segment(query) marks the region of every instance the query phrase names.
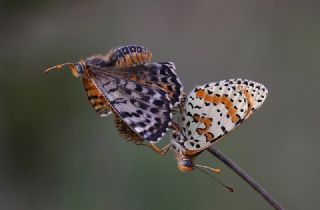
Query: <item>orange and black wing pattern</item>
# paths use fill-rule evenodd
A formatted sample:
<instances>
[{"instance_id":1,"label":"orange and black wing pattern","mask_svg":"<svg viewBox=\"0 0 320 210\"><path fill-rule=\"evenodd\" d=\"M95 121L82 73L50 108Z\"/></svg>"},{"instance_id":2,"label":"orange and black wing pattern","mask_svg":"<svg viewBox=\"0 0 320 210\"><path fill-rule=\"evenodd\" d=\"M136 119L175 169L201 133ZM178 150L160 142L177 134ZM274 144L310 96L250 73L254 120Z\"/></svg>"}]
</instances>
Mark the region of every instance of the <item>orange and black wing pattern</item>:
<instances>
[{"instance_id":1,"label":"orange and black wing pattern","mask_svg":"<svg viewBox=\"0 0 320 210\"><path fill-rule=\"evenodd\" d=\"M265 86L257 82L244 79L230 79L217 82L209 83L201 86L197 86L189 95L187 98L186 105L182 114L183 119L182 128L182 132L184 136L183 141L183 146L189 151L200 151L205 149L210 146L229 132L233 130L241 124L252 115L252 113L260 107L266 99L268 92Z\"/></svg>"}]
</instances>

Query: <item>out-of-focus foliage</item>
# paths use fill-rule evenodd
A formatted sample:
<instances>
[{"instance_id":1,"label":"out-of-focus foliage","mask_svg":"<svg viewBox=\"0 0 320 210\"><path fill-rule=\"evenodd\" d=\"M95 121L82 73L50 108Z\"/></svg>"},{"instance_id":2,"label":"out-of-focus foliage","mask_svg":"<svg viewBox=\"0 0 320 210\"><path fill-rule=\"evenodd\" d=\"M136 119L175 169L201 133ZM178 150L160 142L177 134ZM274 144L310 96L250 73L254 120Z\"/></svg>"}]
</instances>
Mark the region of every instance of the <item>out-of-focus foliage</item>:
<instances>
[{"instance_id":1,"label":"out-of-focus foliage","mask_svg":"<svg viewBox=\"0 0 320 210\"><path fill-rule=\"evenodd\" d=\"M174 160L171 154L163 158L148 150L123 141L117 133L111 118L99 118L88 104L81 82L72 77L69 71L55 72L45 76L42 72L45 68L62 62L73 61L98 53L106 53L110 48L132 43L142 45L153 51L154 61L175 61L179 75L187 92L197 85L207 82L239 77L258 81L266 85L270 93L266 103L249 121L218 143L218 147L240 165L288 209L318 209L318 187L320 183L319 130L320 108L319 84L320 26L320 4L316 1L189 1L57 1L6 1L0 3L0 21L1 25L0 42L0 85L1 89L0 110L0 209L54 210L67 209L132 209L271 209L259 196L231 171L206 152L200 157L197 162L221 168L222 172L219 178L236 189L236 193L229 193L206 175L198 172L186 174L177 171Z\"/></svg>"}]
</instances>

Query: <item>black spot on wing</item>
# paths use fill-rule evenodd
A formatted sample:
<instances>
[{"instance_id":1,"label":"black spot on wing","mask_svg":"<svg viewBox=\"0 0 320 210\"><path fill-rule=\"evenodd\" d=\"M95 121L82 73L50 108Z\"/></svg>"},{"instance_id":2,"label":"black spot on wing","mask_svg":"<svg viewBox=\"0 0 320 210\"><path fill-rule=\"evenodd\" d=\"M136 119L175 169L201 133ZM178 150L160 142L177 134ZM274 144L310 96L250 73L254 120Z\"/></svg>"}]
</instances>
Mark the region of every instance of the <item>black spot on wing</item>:
<instances>
[{"instance_id":1,"label":"black spot on wing","mask_svg":"<svg viewBox=\"0 0 320 210\"><path fill-rule=\"evenodd\" d=\"M191 108L193 109L194 108L193 104L189 102L188 105L189 106L193 107Z\"/></svg>"},{"instance_id":2,"label":"black spot on wing","mask_svg":"<svg viewBox=\"0 0 320 210\"><path fill-rule=\"evenodd\" d=\"M139 92L140 92L144 89L142 89L142 85L138 84L136 84L135 90Z\"/></svg>"},{"instance_id":3,"label":"black spot on wing","mask_svg":"<svg viewBox=\"0 0 320 210\"><path fill-rule=\"evenodd\" d=\"M224 134L228 133L228 132L224 126L221 126L221 129Z\"/></svg>"},{"instance_id":4,"label":"black spot on wing","mask_svg":"<svg viewBox=\"0 0 320 210\"><path fill-rule=\"evenodd\" d=\"M192 116L191 112L187 112L187 116L192 117Z\"/></svg>"}]
</instances>

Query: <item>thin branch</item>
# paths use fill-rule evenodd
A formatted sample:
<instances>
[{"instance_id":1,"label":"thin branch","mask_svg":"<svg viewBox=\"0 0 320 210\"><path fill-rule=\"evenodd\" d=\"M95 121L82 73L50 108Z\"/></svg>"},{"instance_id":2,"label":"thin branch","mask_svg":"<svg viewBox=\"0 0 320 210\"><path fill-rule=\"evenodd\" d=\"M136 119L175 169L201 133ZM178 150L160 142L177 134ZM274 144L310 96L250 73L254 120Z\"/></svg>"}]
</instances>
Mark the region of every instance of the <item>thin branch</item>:
<instances>
[{"instance_id":1,"label":"thin branch","mask_svg":"<svg viewBox=\"0 0 320 210\"><path fill-rule=\"evenodd\" d=\"M250 176L233 161L220 151L218 150L213 146L212 146L207 149L207 150L225 164L241 177L243 179L257 192L275 209L278 210L284 210L284 208L262 187Z\"/></svg>"}]
</instances>

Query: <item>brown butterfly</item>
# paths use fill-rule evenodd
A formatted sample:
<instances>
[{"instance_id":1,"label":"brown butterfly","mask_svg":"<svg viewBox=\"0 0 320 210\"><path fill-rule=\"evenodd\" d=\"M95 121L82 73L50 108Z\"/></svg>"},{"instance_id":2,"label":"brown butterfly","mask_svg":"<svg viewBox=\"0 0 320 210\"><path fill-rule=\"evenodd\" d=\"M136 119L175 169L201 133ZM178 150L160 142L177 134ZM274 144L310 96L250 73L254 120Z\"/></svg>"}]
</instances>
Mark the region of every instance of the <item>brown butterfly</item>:
<instances>
[{"instance_id":1,"label":"brown butterfly","mask_svg":"<svg viewBox=\"0 0 320 210\"><path fill-rule=\"evenodd\" d=\"M113 112L115 117L116 125L121 133L132 133L125 138L135 142L142 142L144 139L151 143L155 143L159 141L171 125L173 107L177 106L182 96L182 86L175 72L175 65L171 62L165 62L161 63L151 62L152 53L142 46L132 45L117 48L111 51L106 55L96 55L75 63L66 63L57 65L50 68L45 71L46 73L54 69L60 70L65 66L69 67L74 76L81 78L89 101L96 112L103 117L108 115Z\"/></svg>"}]
</instances>

